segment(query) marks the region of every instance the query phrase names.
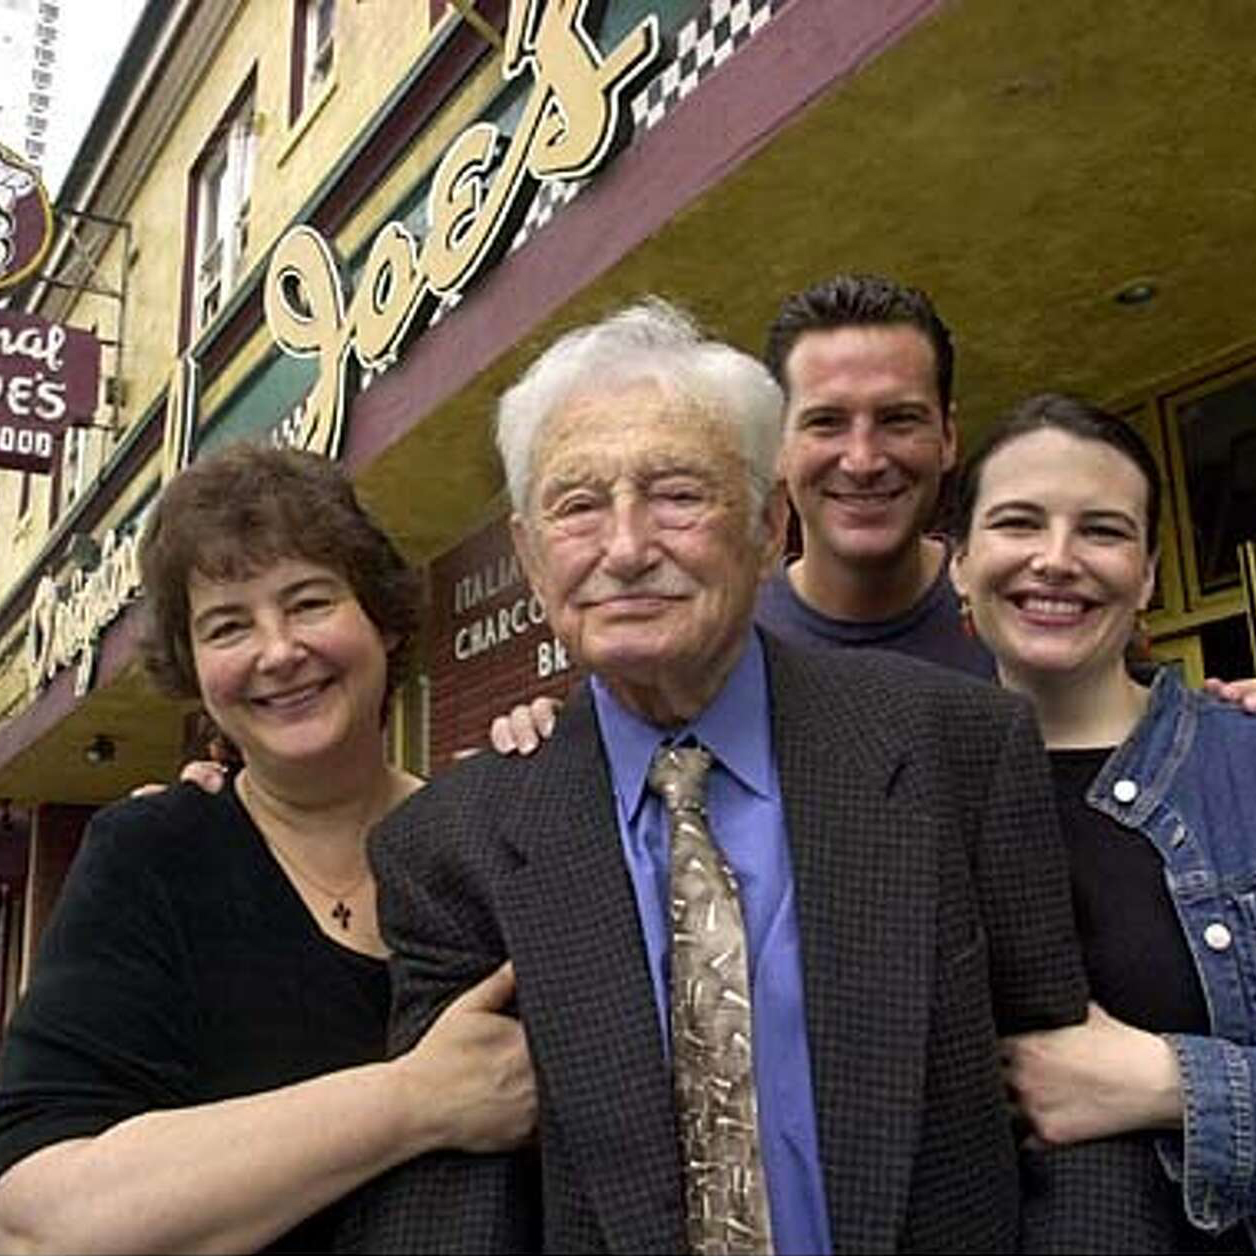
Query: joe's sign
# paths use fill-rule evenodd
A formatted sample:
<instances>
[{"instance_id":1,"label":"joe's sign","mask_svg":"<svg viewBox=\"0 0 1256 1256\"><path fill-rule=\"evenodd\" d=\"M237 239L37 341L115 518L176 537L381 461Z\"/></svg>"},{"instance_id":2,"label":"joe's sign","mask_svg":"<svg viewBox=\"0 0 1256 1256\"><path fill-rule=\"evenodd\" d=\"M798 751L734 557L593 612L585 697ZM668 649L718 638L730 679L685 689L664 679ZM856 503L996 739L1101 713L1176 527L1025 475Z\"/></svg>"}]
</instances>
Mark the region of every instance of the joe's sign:
<instances>
[{"instance_id":1,"label":"joe's sign","mask_svg":"<svg viewBox=\"0 0 1256 1256\"><path fill-rule=\"evenodd\" d=\"M502 76L528 85L518 124L508 137L493 122L477 121L458 135L435 170L428 199L429 231L418 241L404 224L390 221L375 237L353 295L346 294L336 257L329 243L308 224L295 227L279 240L271 259L264 287L265 318L276 344L289 355L318 357L320 372L312 391L282 432L286 441L333 458L340 454L349 379L360 368L375 372L389 369L412 339L430 323L442 301L461 294L506 250L540 184L548 181L584 179L598 172L631 137L630 95L657 68L662 54L658 18L649 13L603 55L588 30L604 6L597 0L511 0L503 45Z\"/></svg>"},{"instance_id":2,"label":"joe's sign","mask_svg":"<svg viewBox=\"0 0 1256 1256\"><path fill-rule=\"evenodd\" d=\"M101 344L91 333L4 308L0 312L0 467L41 472L50 471L56 439L67 426L89 424L97 407L101 360Z\"/></svg>"}]
</instances>

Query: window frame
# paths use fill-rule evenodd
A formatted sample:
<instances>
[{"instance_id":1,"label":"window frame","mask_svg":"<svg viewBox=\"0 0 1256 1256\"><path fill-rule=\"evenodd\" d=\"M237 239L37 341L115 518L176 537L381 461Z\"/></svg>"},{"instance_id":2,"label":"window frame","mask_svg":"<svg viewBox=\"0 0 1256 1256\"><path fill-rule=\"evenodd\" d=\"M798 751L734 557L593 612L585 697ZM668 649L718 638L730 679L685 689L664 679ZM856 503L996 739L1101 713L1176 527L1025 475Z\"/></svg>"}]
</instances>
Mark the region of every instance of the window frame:
<instances>
[{"instance_id":1,"label":"window frame","mask_svg":"<svg viewBox=\"0 0 1256 1256\"><path fill-rule=\"evenodd\" d=\"M1219 616L1234 612L1236 601L1241 599L1240 582L1210 591L1202 589L1193 534L1193 517L1186 466L1185 443L1182 436L1183 412L1189 405L1245 381L1256 381L1256 360L1249 359L1229 369L1207 374L1184 387L1167 392L1160 398L1171 490L1174 502L1185 608L1188 612L1214 611Z\"/></svg>"},{"instance_id":2,"label":"window frame","mask_svg":"<svg viewBox=\"0 0 1256 1256\"><path fill-rule=\"evenodd\" d=\"M1177 513L1173 504L1174 491L1171 468L1159 414L1153 401L1149 400L1133 409L1118 409L1117 414L1144 438L1160 469L1162 502L1158 537L1154 539L1159 549L1155 594L1147 615L1154 630L1160 621L1177 622L1186 609L1181 567L1181 555L1176 525Z\"/></svg>"},{"instance_id":3,"label":"window frame","mask_svg":"<svg viewBox=\"0 0 1256 1256\"><path fill-rule=\"evenodd\" d=\"M245 275L257 158L256 75L252 72L211 134L190 169L186 231L184 301L180 340L181 350L214 322Z\"/></svg>"},{"instance_id":4,"label":"window frame","mask_svg":"<svg viewBox=\"0 0 1256 1256\"><path fill-rule=\"evenodd\" d=\"M294 0L292 11L292 32L290 65L289 126L294 126L328 88L334 79L337 56L337 0ZM328 19L320 40L319 29L324 16Z\"/></svg>"}]
</instances>

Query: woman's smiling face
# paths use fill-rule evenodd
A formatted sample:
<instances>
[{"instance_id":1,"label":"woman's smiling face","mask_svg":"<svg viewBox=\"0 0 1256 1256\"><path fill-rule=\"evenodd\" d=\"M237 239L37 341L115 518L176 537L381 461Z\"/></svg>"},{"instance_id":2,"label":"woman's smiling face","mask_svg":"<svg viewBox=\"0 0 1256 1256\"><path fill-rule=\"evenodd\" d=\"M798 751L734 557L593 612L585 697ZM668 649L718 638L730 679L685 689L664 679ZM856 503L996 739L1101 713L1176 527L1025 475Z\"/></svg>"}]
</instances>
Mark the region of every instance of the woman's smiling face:
<instances>
[{"instance_id":1,"label":"woman's smiling face","mask_svg":"<svg viewBox=\"0 0 1256 1256\"><path fill-rule=\"evenodd\" d=\"M194 570L188 592L192 651L203 702L220 729L239 746L246 760L261 757L277 764L310 763L371 738L378 740L386 682L388 644L362 608L345 578L330 568L298 558L282 558L253 575L237 579L209 580Z\"/></svg>"},{"instance_id":2,"label":"woman's smiling face","mask_svg":"<svg viewBox=\"0 0 1256 1256\"><path fill-rule=\"evenodd\" d=\"M969 531L952 561L952 576L958 590L969 597L977 630L997 658L1003 680L1022 680L1033 685L1073 682L1123 664L1123 657L1139 611L1146 607L1154 586L1156 556L1148 534L1148 485L1141 469L1114 446L1048 427L1013 438L992 453L982 468Z\"/></svg>"}]
</instances>

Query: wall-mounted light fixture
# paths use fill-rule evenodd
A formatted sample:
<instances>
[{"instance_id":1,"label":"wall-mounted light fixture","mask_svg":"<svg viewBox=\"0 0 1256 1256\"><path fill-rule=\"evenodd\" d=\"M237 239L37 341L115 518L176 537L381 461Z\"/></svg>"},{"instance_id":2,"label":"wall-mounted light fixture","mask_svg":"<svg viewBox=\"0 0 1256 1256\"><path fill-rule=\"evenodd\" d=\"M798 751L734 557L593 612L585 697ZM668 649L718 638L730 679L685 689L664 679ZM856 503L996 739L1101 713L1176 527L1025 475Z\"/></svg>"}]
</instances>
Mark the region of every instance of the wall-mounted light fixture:
<instances>
[{"instance_id":1,"label":"wall-mounted light fixture","mask_svg":"<svg viewBox=\"0 0 1256 1256\"><path fill-rule=\"evenodd\" d=\"M116 744L112 738L104 734L96 734L84 749L84 758L89 764L98 765L110 762L116 757Z\"/></svg>"}]
</instances>

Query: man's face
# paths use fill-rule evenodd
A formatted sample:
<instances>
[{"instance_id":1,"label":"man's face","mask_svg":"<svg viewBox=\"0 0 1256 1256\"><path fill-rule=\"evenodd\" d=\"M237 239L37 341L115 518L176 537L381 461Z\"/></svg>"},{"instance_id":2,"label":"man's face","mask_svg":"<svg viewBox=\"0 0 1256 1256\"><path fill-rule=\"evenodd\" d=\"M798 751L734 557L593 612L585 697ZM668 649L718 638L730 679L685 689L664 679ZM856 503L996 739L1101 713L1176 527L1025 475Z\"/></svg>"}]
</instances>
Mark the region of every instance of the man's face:
<instances>
[{"instance_id":1,"label":"man's face","mask_svg":"<svg viewBox=\"0 0 1256 1256\"><path fill-rule=\"evenodd\" d=\"M802 520L805 551L824 552L837 562L857 568L885 569L908 554L934 514L942 475L955 464L956 442L953 421L943 412L937 388L935 353L927 337L912 326L893 325L810 331L800 336L785 362L789 400L782 465L789 492Z\"/></svg>"},{"instance_id":2,"label":"man's face","mask_svg":"<svg viewBox=\"0 0 1256 1256\"><path fill-rule=\"evenodd\" d=\"M513 521L516 543L529 578L545 605L552 628L580 664L599 674L631 709L657 716L656 695L720 683L735 661L751 617L758 583L777 558L783 526L783 497L775 490L764 508L765 526L752 528L747 473L732 429L719 419L696 412L649 384L577 397L549 419L536 440L528 511Z\"/></svg>"}]
</instances>

